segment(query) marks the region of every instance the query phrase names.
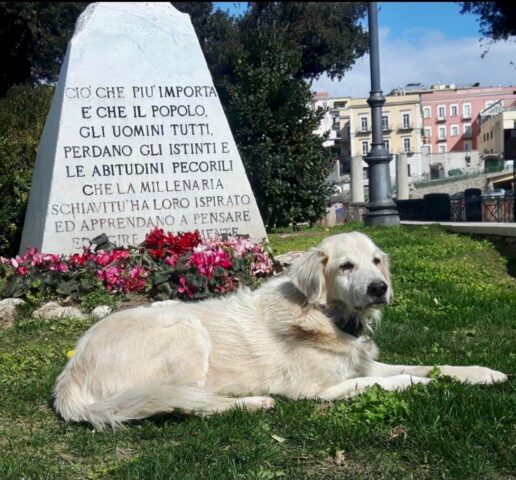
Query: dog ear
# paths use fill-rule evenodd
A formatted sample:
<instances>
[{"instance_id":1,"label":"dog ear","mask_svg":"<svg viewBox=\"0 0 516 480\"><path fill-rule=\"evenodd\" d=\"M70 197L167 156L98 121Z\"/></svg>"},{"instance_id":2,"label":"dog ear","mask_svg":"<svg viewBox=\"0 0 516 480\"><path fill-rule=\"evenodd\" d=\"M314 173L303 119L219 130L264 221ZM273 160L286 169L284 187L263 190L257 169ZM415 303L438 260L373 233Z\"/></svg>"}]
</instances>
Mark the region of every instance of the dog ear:
<instances>
[{"instance_id":1,"label":"dog ear","mask_svg":"<svg viewBox=\"0 0 516 480\"><path fill-rule=\"evenodd\" d=\"M289 270L289 274L294 284L307 298L309 303L324 303L326 299L326 284L324 272L324 268L328 259L324 252L313 247L309 252L298 259Z\"/></svg>"},{"instance_id":2,"label":"dog ear","mask_svg":"<svg viewBox=\"0 0 516 480\"><path fill-rule=\"evenodd\" d=\"M388 284L390 293L390 299L392 299L393 295L393 289L391 277L390 266L389 256L385 253L381 251L381 262L379 268L385 279L387 284Z\"/></svg>"}]
</instances>

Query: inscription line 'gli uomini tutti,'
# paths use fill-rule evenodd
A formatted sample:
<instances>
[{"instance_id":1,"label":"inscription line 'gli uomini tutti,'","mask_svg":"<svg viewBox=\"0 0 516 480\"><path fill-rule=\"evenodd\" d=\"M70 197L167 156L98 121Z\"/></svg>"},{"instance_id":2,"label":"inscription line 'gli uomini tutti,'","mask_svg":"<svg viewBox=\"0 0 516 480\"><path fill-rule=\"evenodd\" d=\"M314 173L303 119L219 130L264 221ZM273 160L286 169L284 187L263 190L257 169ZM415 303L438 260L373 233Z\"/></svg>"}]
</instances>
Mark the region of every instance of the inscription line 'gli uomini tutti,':
<instances>
[{"instance_id":1,"label":"inscription line 'gli uomini tutti,'","mask_svg":"<svg viewBox=\"0 0 516 480\"><path fill-rule=\"evenodd\" d=\"M20 250L32 245L48 253L70 253L78 251L102 232L118 245L139 244L150 229L157 227L173 232L199 230L204 236L219 233L248 235L255 240L265 240L266 232L238 151L189 16L180 12L168 3L100 3L90 4L77 21L74 35L69 44L38 151Z\"/></svg>"}]
</instances>

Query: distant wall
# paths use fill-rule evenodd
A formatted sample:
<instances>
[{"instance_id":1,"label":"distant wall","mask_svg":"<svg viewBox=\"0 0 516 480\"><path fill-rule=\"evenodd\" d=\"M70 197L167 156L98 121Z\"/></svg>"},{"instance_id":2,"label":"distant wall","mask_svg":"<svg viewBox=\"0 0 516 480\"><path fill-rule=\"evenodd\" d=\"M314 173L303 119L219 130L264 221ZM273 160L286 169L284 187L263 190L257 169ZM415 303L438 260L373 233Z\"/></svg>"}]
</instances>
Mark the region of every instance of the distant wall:
<instances>
[{"instance_id":1,"label":"distant wall","mask_svg":"<svg viewBox=\"0 0 516 480\"><path fill-rule=\"evenodd\" d=\"M481 175L479 176L447 183L439 183L436 185L430 185L418 188L410 192L410 198L412 199L423 198L424 195L431 193L447 193L451 195L455 193L462 192L466 189L471 188L479 188L483 190L486 190L487 179L485 175Z\"/></svg>"}]
</instances>

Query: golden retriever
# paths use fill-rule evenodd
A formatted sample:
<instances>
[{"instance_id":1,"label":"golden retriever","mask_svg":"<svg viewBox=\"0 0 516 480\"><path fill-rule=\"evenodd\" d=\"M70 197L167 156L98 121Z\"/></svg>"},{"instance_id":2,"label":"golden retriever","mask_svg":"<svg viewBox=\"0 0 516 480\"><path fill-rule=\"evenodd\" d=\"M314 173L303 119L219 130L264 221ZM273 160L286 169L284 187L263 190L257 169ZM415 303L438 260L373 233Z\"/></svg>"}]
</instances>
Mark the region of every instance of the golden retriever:
<instances>
[{"instance_id":1,"label":"golden retriever","mask_svg":"<svg viewBox=\"0 0 516 480\"><path fill-rule=\"evenodd\" d=\"M174 410L209 414L237 407L251 409L272 408L275 400L268 395L278 395L294 399L305 398L336 400L358 394L375 384L389 390L402 390L414 384L425 384L431 381L427 376L433 367L427 366L388 365L376 361L379 349L365 334L371 322L379 320L381 307L389 303L393 293L387 256L365 234L354 232L330 236L297 260L286 275L272 279L255 291L244 289L225 297L192 303L134 308L114 313L92 326L78 342L76 352L58 378L55 388L55 409L66 420L90 422L97 429L120 426L123 422ZM469 383L490 383L504 381L508 378L503 373L479 366L465 367L440 366L441 373Z\"/></svg>"}]
</instances>

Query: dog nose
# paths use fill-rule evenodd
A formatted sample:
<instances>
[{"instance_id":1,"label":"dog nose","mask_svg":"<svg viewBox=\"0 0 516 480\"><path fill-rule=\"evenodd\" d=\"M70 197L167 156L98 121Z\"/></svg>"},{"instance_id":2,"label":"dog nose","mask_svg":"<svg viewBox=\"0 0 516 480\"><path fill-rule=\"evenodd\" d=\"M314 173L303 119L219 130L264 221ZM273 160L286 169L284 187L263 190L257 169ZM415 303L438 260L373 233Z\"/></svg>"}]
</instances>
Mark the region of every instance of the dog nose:
<instances>
[{"instance_id":1,"label":"dog nose","mask_svg":"<svg viewBox=\"0 0 516 480\"><path fill-rule=\"evenodd\" d=\"M388 288L387 284L383 281L380 281L376 282L372 282L372 283L368 285L367 292L369 296L378 298L383 296L386 292Z\"/></svg>"}]
</instances>

